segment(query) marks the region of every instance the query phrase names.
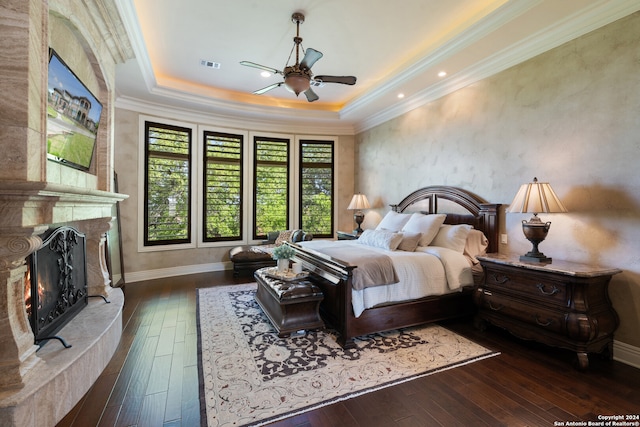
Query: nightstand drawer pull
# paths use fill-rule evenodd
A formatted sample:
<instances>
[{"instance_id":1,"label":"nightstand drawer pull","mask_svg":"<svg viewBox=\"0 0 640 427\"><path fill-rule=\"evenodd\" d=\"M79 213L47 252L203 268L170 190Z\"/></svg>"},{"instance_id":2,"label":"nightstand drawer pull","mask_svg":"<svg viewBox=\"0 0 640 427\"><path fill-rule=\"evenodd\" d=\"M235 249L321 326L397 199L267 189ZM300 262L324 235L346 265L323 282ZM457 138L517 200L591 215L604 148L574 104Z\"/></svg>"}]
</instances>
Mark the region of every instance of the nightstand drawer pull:
<instances>
[{"instance_id":1,"label":"nightstand drawer pull","mask_svg":"<svg viewBox=\"0 0 640 427\"><path fill-rule=\"evenodd\" d=\"M541 283L539 283L536 285L537 287L543 295L548 296L552 296L560 292L560 291L554 284L552 290L549 292L545 291L545 285Z\"/></svg>"},{"instance_id":2,"label":"nightstand drawer pull","mask_svg":"<svg viewBox=\"0 0 640 427\"><path fill-rule=\"evenodd\" d=\"M499 311L503 309L505 307L502 305L494 306L492 302L493 301L488 301L489 308L495 311Z\"/></svg>"},{"instance_id":3,"label":"nightstand drawer pull","mask_svg":"<svg viewBox=\"0 0 640 427\"><path fill-rule=\"evenodd\" d=\"M509 281L510 280L508 276L500 275L493 273L495 274L492 274L494 281L498 284L503 284Z\"/></svg>"},{"instance_id":4,"label":"nightstand drawer pull","mask_svg":"<svg viewBox=\"0 0 640 427\"><path fill-rule=\"evenodd\" d=\"M541 322L539 319L537 313L534 317L535 320L537 324L541 326L546 327L550 326L553 322L551 319L546 322Z\"/></svg>"}]
</instances>

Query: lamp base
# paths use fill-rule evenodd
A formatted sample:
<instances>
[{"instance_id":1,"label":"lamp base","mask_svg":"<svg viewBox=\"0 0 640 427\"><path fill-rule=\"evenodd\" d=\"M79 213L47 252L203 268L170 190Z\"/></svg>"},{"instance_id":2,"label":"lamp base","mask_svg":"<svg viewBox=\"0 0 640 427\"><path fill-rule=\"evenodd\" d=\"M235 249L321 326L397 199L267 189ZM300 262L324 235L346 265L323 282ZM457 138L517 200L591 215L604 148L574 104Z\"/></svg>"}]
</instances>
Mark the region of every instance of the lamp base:
<instances>
[{"instance_id":1,"label":"lamp base","mask_svg":"<svg viewBox=\"0 0 640 427\"><path fill-rule=\"evenodd\" d=\"M538 245L546 238L551 222L542 223L535 213L534 216L528 222L524 220L522 222L523 231L525 236L533 245L531 250L524 255L520 256L520 261L531 263L551 263L553 258L546 257L543 253L538 251Z\"/></svg>"},{"instance_id":2,"label":"lamp base","mask_svg":"<svg viewBox=\"0 0 640 427\"><path fill-rule=\"evenodd\" d=\"M364 213L361 211L357 211L354 215L354 220L357 224L357 228L353 230L354 234L358 235L359 236L364 231L361 227L361 225L364 219Z\"/></svg>"},{"instance_id":3,"label":"lamp base","mask_svg":"<svg viewBox=\"0 0 640 427\"><path fill-rule=\"evenodd\" d=\"M521 262L536 263L543 264L552 263L552 258L544 256L545 255L541 253L537 254L532 254L528 253L524 255L521 255L519 259Z\"/></svg>"}]
</instances>

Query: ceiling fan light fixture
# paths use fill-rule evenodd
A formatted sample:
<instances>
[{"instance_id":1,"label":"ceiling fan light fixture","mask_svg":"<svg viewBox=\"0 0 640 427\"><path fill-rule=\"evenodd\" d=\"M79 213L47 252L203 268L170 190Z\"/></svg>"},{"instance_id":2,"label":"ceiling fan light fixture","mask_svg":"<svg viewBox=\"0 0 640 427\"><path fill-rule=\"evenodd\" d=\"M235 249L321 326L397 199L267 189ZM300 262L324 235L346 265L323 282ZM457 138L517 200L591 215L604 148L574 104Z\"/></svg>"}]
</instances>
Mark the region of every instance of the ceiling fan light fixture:
<instances>
[{"instance_id":1,"label":"ceiling fan light fixture","mask_svg":"<svg viewBox=\"0 0 640 427\"><path fill-rule=\"evenodd\" d=\"M297 95L309 89L310 85L310 77L302 73L297 73L293 72L286 75L285 80L285 86Z\"/></svg>"}]
</instances>

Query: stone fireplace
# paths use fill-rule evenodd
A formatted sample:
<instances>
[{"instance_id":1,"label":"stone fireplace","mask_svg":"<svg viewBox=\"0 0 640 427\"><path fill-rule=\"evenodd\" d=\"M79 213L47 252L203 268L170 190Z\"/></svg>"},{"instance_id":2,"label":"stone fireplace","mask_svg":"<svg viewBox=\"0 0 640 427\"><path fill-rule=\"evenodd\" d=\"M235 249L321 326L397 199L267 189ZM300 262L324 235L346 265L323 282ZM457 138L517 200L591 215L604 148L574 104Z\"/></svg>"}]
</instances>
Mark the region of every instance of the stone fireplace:
<instances>
[{"instance_id":1,"label":"stone fireplace","mask_svg":"<svg viewBox=\"0 0 640 427\"><path fill-rule=\"evenodd\" d=\"M114 0L79 1L75 0L17 0L0 3L0 55L3 59L0 69L0 151L0 286L0 426L52 426L64 417L92 386L115 352L121 337L124 296L121 289L111 287L105 254L105 233L111 228L113 205L127 197L113 192L115 66L133 57L133 51ZM71 226L86 236L86 260L87 294L106 297L110 303L94 297L58 332L74 343L70 349L51 343L38 349L27 317L24 293L27 257L43 245L43 237L49 228ZM80 171L47 160L47 124L48 64L50 48L54 49L103 106L91 165L89 171Z\"/></svg>"},{"instance_id":2,"label":"stone fireplace","mask_svg":"<svg viewBox=\"0 0 640 427\"><path fill-rule=\"evenodd\" d=\"M0 425L54 425L80 400L100 374L114 353L121 337L124 297L120 289L111 287L105 257L105 234L111 226L112 205L127 196L114 193L48 184L0 181L0 339L3 344L0 348ZM27 258L41 247L49 229L70 226L84 234L86 241L86 260L87 294L103 296L111 302L107 303L101 298L94 298L58 332L74 345L68 349L52 343L38 349L27 315L25 293L27 278Z\"/></svg>"}]
</instances>

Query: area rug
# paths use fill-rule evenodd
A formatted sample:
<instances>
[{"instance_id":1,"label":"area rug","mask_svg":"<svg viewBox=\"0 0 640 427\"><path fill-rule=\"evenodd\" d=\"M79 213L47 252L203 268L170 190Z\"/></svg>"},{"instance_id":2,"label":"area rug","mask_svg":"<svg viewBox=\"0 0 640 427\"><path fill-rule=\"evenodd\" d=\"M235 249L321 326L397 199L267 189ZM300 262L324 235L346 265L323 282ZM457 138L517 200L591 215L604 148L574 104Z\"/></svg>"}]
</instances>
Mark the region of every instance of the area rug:
<instances>
[{"instance_id":1,"label":"area rug","mask_svg":"<svg viewBox=\"0 0 640 427\"><path fill-rule=\"evenodd\" d=\"M438 325L429 325L364 336L356 341L356 348L344 351L336 342L334 330L309 331L299 336L280 339L255 300L256 283L198 289L198 340L201 418L202 426L257 426L386 387L490 357L497 354Z\"/></svg>"}]
</instances>

